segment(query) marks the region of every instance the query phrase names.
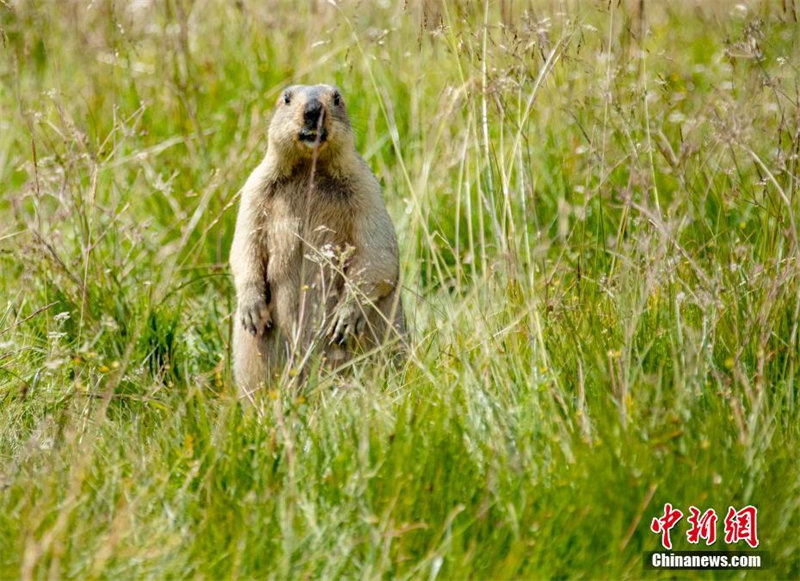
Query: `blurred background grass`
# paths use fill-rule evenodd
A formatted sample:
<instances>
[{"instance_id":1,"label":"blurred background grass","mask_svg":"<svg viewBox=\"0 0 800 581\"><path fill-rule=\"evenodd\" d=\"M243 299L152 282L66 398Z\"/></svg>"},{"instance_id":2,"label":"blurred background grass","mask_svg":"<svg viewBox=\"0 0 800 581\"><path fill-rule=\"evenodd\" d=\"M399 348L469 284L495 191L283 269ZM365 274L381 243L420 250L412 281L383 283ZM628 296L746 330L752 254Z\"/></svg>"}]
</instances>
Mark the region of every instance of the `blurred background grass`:
<instances>
[{"instance_id":1,"label":"blurred background grass","mask_svg":"<svg viewBox=\"0 0 800 581\"><path fill-rule=\"evenodd\" d=\"M642 552L659 546L648 525L668 501L682 510L758 506L760 548L771 552L772 569L727 575L760 578L800 578L800 427L797 396L800 281L797 217L800 138L797 2L516 1L367 3L144 0L130 2L0 1L0 529L0 578L409 578L635 578L660 575L642 570ZM382 183L401 243L405 302L413 328L409 362L396 369L379 357L357 365L347 377L315 376L300 388L275 387L259 412L238 407L228 368L233 291L226 264L235 218L236 191L264 153L270 109L280 89L291 82L339 84L348 103L361 152ZM676 549L687 549L685 518L672 533Z\"/></svg>"}]
</instances>

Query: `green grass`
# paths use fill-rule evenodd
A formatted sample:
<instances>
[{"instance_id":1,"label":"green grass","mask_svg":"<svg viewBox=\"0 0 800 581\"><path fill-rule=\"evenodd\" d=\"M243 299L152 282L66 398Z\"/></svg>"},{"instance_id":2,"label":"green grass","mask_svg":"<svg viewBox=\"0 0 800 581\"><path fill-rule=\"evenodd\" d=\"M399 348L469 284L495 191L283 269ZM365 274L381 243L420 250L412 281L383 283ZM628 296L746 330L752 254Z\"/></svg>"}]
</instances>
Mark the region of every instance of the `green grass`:
<instances>
[{"instance_id":1,"label":"green grass","mask_svg":"<svg viewBox=\"0 0 800 581\"><path fill-rule=\"evenodd\" d=\"M760 548L771 552L771 569L716 577L800 578L800 418L798 396L800 273L798 237L800 160L800 33L789 2L642 2L573 2L325 3L154 0L135 2L0 2L0 562L0 579L200 579L531 579L676 577L642 570L642 552L659 548L649 524L665 504L717 509L721 522L728 506L757 505ZM281 88L292 82L340 84L357 130L357 145L380 180L400 239L405 302L413 331L407 363L394 367L379 354L339 377L313 375L304 385L275 386L256 409L239 406L229 372L233 290L226 263L235 220L236 192L264 152L270 109ZM685 518L672 533L676 549L687 549ZM680 577L711 578L699 570Z\"/></svg>"}]
</instances>

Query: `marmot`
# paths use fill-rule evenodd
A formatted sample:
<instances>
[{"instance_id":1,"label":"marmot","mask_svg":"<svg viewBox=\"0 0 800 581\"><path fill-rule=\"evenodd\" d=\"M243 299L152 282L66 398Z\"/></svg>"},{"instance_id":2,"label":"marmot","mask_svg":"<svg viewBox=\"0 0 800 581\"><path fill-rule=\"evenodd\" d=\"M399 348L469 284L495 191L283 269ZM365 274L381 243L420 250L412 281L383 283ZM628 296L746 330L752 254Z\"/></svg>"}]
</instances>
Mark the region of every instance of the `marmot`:
<instances>
[{"instance_id":1,"label":"marmot","mask_svg":"<svg viewBox=\"0 0 800 581\"><path fill-rule=\"evenodd\" d=\"M399 265L396 232L385 206L378 181L355 149L352 130L342 95L336 87L327 85L291 86L281 93L269 127L267 152L263 160L247 180L241 192L240 207L229 259L237 295L237 309L233 335L233 372L242 396L251 399L254 391L275 377L288 358L293 367L301 367L312 352L319 352L329 361L340 363L351 356L355 348L369 348L404 334L406 325L398 289Z\"/></svg>"}]
</instances>

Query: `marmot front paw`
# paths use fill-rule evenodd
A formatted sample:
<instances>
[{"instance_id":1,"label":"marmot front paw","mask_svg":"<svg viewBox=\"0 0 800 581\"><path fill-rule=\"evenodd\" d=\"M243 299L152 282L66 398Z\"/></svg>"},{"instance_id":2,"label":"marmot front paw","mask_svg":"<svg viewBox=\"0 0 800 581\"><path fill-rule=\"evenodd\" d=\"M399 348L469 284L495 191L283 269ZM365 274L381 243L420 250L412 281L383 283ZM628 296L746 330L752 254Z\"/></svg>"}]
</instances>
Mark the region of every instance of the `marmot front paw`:
<instances>
[{"instance_id":1,"label":"marmot front paw","mask_svg":"<svg viewBox=\"0 0 800 581\"><path fill-rule=\"evenodd\" d=\"M329 331L332 343L340 345L344 344L348 336L352 336L357 337L363 331L366 320L359 305L352 303L343 305L336 310Z\"/></svg>"},{"instance_id":2,"label":"marmot front paw","mask_svg":"<svg viewBox=\"0 0 800 581\"><path fill-rule=\"evenodd\" d=\"M272 327L272 319L269 307L265 299L260 296L256 296L240 301L239 312L239 318L242 325L251 335L255 336L263 333Z\"/></svg>"}]
</instances>

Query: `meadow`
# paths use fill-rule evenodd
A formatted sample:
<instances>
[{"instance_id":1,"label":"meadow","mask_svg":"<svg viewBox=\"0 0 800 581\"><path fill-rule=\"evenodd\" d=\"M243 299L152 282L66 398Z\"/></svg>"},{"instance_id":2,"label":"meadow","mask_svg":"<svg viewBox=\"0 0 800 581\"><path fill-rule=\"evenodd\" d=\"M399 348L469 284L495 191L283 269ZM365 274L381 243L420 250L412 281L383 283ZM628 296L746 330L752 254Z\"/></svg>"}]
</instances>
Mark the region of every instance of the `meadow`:
<instances>
[{"instance_id":1,"label":"meadow","mask_svg":"<svg viewBox=\"0 0 800 581\"><path fill-rule=\"evenodd\" d=\"M364 2L218 0L3 0L0 11L0 579L467 579L800 578L800 262L800 32L797 1L536 0ZM227 263L241 184L264 154L271 107L286 84L337 83L348 104L359 150L382 184L400 242L404 302L411 326L406 362L395 366L383 352L358 360L343 374L313 373L308 380L274 385L253 408L239 404L229 368L234 293ZM757 506L759 547L771 556L768 570L658 572L643 570L643 553L661 547L649 524L665 505L715 509L720 516L716 549L747 549L722 542L722 521L728 507ZM672 532L675 549L705 548L688 545L685 518Z\"/></svg>"}]
</instances>

